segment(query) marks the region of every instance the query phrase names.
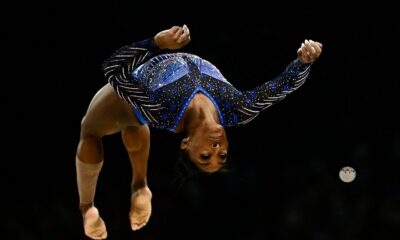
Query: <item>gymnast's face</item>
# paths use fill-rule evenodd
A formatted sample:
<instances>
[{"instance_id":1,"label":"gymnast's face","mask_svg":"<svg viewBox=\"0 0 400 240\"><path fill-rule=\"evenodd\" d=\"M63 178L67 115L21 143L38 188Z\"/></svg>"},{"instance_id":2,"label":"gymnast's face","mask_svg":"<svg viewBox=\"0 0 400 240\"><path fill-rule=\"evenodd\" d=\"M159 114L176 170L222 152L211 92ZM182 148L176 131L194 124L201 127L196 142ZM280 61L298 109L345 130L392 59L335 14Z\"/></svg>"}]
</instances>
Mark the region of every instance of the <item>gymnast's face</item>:
<instances>
[{"instance_id":1,"label":"gymnast's face","mask_svg":"<svg viewBox=\"0 0 400 240\"><path fill-rule=\"evenodd\" d=\"M183 139L181 143L181 149L186 150L188 153L190 158L197 166L201 171L212 173L217 171L225 164L227 156L228 150L228 142L225 129L220 125L196 130L192 136Z\"/></svg>"}]
</instances>

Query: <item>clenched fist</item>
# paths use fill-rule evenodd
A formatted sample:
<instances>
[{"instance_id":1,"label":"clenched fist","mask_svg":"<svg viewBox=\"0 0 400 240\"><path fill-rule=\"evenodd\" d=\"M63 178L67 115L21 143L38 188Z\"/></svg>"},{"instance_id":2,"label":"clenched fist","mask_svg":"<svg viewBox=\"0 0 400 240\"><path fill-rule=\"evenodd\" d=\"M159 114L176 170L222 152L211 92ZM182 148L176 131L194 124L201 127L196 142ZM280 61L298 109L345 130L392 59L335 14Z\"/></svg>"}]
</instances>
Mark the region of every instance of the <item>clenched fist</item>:
<instances>
[{"instance_id":1,"label":"clenched fist","mask_svg":"<svg viewBox=\"0 0 400 240\"><path fill-rule=\"evenodd\" d=\"M318 59L322 51L322 44L318 42L311 40L305 40L304 43L302 43L300 48L297 51L298 59L304 64L308 63L312 63Z\"/></svg>"},{"instance_id":2,"label":"clenched fist","mask_svg":"<svg viewBox=\"0 0 400 240\"><path fill-rule=\"evenodd\" d=\"M183 27L175 26L169 29L159 32L155 37L155 44L161 49L167 49L174 50L182 48L184 46L190 42L190 33L188 27L184 24Z\"/></svg>"}]
</instances>

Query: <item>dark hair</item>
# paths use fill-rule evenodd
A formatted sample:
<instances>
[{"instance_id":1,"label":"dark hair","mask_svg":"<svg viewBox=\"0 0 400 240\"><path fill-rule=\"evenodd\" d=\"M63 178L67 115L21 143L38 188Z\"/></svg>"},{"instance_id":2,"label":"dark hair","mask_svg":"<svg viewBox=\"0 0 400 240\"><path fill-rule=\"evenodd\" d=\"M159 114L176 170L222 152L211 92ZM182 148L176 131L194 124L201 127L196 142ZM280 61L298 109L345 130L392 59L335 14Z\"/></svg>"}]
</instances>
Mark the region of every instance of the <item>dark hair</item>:
<instances>
[{"instance_id":1,"label":"dark hair","mask_svg":"<svg viewBox=\"0 0 400 240\"><path fill-rule=\"evenodd\" d=\"M175 182L179 187L182 186L192 180L196 179L200 177L212 175L217 174L221 174L229 172L228 165L226 162L218 171L211 173L203 171L190 159L188 151L180 149L178 154L178 158L175 165L176 174L176 178Z\"/></svg>"}]
</instances>

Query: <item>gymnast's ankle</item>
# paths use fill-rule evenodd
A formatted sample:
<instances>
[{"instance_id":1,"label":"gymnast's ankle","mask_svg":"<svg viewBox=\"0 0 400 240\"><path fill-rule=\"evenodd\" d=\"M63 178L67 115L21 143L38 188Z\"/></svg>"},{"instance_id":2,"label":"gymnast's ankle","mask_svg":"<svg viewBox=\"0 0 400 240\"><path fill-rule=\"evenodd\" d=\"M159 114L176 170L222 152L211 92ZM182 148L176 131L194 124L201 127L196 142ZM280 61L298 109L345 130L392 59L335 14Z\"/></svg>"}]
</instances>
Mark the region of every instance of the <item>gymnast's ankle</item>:
<instances>
[{"instance_id":1,"label":"gymnast's ankle","mask_svg":"<svg viewBox=\"0 0 400 240\"><path fill-rule=\"evenodd\" d=\"M87 211L92 207L95 205L92 203L80 203L80 204L79 208L83 216L84 216Z\"/></svg>"}]
</instances>

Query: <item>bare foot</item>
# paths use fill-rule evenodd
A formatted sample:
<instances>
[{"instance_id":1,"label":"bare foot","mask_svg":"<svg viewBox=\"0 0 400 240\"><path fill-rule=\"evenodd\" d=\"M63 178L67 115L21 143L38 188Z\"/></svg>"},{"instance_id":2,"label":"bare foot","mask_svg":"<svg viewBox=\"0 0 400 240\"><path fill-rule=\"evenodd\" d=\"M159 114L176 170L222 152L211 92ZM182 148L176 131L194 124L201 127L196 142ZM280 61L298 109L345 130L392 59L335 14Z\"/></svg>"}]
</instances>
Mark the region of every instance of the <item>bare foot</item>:
<instances>
[{"instance_id":1,"label":"bare foot","mask_svg":"<svg viewBox=\"0 0 400 240\"><path fill-rule=\"evenodd\" d=\"M85 212L83 222L84 222L84 226L85 234L92 239L106 239L107 237L107 233L105 224L103 220L100 216L97 208L93 206L94 207L91 207Z\"/></svg>"},{"instance_id":2,"label":"bare foot","mask_svg":"<svg viewBox=\"0 0 400 240\"><path fill-rule=\"evenodd\" d=\"M131 224L131 227L134 231L139 229L146 225L151 215L151 202L152 194L149 188L148 187L144 187L137 190L132 194L131 201L131 207L129 215Z\"/></svg>"}]
</instances>

